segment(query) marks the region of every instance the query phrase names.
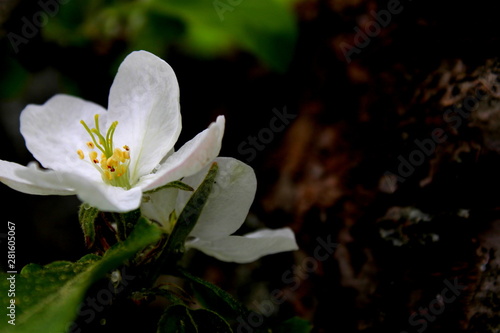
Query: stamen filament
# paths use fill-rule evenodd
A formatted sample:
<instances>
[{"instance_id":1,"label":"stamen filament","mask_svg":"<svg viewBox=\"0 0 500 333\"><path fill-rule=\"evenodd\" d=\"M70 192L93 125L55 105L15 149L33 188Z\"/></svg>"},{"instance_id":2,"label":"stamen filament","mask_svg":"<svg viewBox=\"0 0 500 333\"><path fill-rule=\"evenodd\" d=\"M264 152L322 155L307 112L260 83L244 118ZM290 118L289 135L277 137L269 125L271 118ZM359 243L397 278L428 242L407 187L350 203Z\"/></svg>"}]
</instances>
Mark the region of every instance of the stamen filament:
<instances>
[{"instance_id":1,"label":"stamen filament","mask_svg":"<svg viewBox=\"0 0 500 333\"><path fill-rule=\"evenodd\" d=\"M88 126L82 119L80 122L84 127L91 137L92 140L95 146L105 154L105 152L103 148L97 143L97 140L96 140L92 131Z\"/></svg>"},{"instance_id":2,"label":"stamen filament","mask_svg":"<svg viewBox=\"0 0 500 333\"><path fill-rule=\"evenodd\" d=\"M102 143L103 148L100 148L101 151L108 157L112 155L112 153L110 153L106 144L106 140L105 139L99 131L95 128L91 130L99 139L100 143Z\"/></svg>"},{"instance_id":3,"label":"stamen filament","mask_svg":"<svg viewBox=\"0 0 500 333\"><path fill-rule=\"evenodd\" d=\"M99 114L94 115L95 127L91 129L82 119L80 122L93 140L86 143L87 147L93 150L89 154L89 158L95 168L99 171L104 182L114 186L121 187L127 189L131 188L129 177L130 149L127 145L123 146L123 150L119 148L113 149L113 137L119 121L114 121L109 127L105 135L102 134L99 127ZM81 160L84 156L83 151L79 150L77 152ZM99 160L97 152L93 148L99 149L102 153Z\"/></svg>"},{"instance_id":4,"label":"stamen filament","mask_svg":"<svg viewBox=\"0 0 500 333\"><path fill-rule=\"evenodd\" d=\"M106 137L106 142L108 142L108 147L111 153L113 150L113 136L115 131L118 124L117 120L116 122L115 120L111 125L107 132Z\"/></svg>"},{"instance_id":5,"label":"stamen filament","mask_svg":"<svg viewBox=\"0 0 500 333\"><path fill-rule=\"evenodd\" d=\"M95 129L96 129L98 133L100 133L99 124L99 114L96 114L94 117L96 127L95 125Z\"/></svg>"}]
</instances>

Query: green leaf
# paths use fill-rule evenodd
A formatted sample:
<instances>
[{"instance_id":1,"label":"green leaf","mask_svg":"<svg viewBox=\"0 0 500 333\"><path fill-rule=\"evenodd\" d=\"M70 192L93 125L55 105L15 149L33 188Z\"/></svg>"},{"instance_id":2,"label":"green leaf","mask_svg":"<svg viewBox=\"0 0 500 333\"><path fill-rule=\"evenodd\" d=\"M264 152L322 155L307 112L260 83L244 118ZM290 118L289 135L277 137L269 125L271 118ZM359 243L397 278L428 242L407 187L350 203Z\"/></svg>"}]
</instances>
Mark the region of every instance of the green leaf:
<instances>
[{"instance_id":1,"label":"green leaf","mask_svg":"<svg viewBox=\"0 0 500 333\"><path fill-rule=\"evenodd\" d=\"M158 294L165 297L171 302L177 304L194 304L193 300L190 295L179 286L174 284L163 284L152 290Z\"/></svg>"},{"instance_id":2,"label":"green leaf","mask_svg":"<svg viewBox=\"0 0 500 333\"><path fill-rule=\"evenodd\" d=\"M14 332L19 333L29 333L66 332L77 315L79 306L83 299L88 288L94 283L102 278L110 271L118 267L134 254L148 245L159 240L163 232L160 228L145 219L141 218L127 240L117 244L108 250L102 258L95 255L88 255L74 263L63 261L56 262L43 267L38 265L27 265L18 275L14 275L15 281L15 298L1 297L0 305L4 310L10 303L10 299L15 299L15 311L16 317L15 326L8 324L6 318L0 321L0 331L4 333ZM0 278L0 284L2 295L6 295L11 286L7 277L11 277L11 274L1 273Z\"/></svg>"},{"instance_id":3,"label":"green leaf","mask_svg":"<svg viewBox=\"0 0 500 333\"><path fill-rule=\"evenodd\" d=\"M191 316L187 307L180 305L173 305L166 310L162 316L158 324L158 328L157 333L199 333L193 319Z\"/></svg>"},{"instance_id":4,"label":"green leaf","mask_svg":"<svg viewBox=\"0 0 500 333\"><path fill-rule=\"evenodd\" d=\"M181 276L189 280L196 295L200 302L207 308L212 309L227 319L236 317L240 315L245 316L250 312L245 306L235 299L232 295L215 285L211 283L193 275L182 269L178 269Z\"/></svg>"},{"instance_id":5,"label":"green leaf","mask_svg":"<svg viewBox=\"0 0 500 333\"><path fill-rule=\"evenodd\" d=\"M156 191L162 190L166 188L175 188L186 191L194 191L194 189L190 186L180 181L173 181L169 183L168 183L165 185L146 192L145 191L146 194L151 193L158 192Z\"/></svg>"},{"instance_id":6,"label":"green leaf","mask_svg":"<svg viewBox=\"0 0 500 333\"><path fill-rule=\"evenodd\" d=\"M186 239L191 232L199 218L213 187L218 170L218 165L214 162L208 172L204 180L190 198L178 218L170 236L167 242L167 250L172 252L179 251L184 252L184 244Z\"/></svg>"},{"instance_id":7,"label":"green leaf","mask_svg":"<svg viewBox=\"0 0 500 333\"><path fill-rule=\"evenodd\" d=\"M299 317L293 317L283 322L277 329L273 330L273 332L280 333L307 333L311 332L313 327L311 323L308 321Z\"/></svg>"},{"instance_id":8,"label":"green leaf","mask_svg":"<svg viewBox=\"0 0 500 333\"><path fill-rule=\"evenodd\" d=\"M98 215L99 211L97 208L92 207L89 205L84 203L80 207L78 215L79 221L84 235L85 243L88 248L92 248L95 242L95 238L96 234L95 229L95 221Z\"/></svg>"},{"instance_id":9,"label":"green leaf","mask_svg":"<svg viewBox=\"0 0 500 333\"><path fill-rule=\"evenodd\" d=\"M208 172L204 180L193 194L180 214L165 245L165 246L155 264L156 265L155 272L152 276L153 280L159 276L161 271L170 264L175 264L180 258L184 252L184 244L186 239L194 227L211 192L218 170L218 166L216 162L214 162Z\"/></svg>"},{"instance_id":10,"label":"green leaf","mask_svg":"<svg viewBox=\"0 0 500 333\"><path fill-rule=\"evenodd\" d=\"M229 325L221 316L214 312L206 309L199 309L197 310L190 310L190 314L198 329L198 333L232 333L232 330Z\"/></svg>"},{"instance_id":11,"label":"green leaf","mask_svg":"<svg viewBox=\"0 0 500 333\"><path fill-rule=\"evenodd\" d=\"M217 314L209 310L204 309L192 310L183 305L173 305L166 310L159 321L157 333L233 333L228 323Z\"/></svg>"}]
</instances>

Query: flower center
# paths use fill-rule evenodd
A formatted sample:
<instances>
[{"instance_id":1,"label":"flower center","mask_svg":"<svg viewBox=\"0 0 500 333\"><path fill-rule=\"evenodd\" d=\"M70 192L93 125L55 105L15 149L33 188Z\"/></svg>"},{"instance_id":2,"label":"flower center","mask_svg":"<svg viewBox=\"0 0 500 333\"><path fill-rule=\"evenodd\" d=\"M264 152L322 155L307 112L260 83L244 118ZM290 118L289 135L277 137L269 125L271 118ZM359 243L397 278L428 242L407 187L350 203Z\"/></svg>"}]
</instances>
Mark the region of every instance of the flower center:
<instances>
[{"instance_id":1,"label":"flower center","mask_svg":"<svg viewBox=\"0 0 500 333\"><path fill-rule=\"evenodd\" d=\"M101 174L103 181L113 186L121 187L127 189L131 189L129 178L130 148L125 145L122 149L113 147L113 136L118 123L117 121L113 122L104 136L99 129L99 114L94 115L95 127L91 129L82 119L80 122L89 134L92 140L85 143L90 150L88 156L91 163ZM77 153L82 161L85 157L85 153L80 148ZM101 152L100 157L97 149Z\"/></svg>"}]
</instances>

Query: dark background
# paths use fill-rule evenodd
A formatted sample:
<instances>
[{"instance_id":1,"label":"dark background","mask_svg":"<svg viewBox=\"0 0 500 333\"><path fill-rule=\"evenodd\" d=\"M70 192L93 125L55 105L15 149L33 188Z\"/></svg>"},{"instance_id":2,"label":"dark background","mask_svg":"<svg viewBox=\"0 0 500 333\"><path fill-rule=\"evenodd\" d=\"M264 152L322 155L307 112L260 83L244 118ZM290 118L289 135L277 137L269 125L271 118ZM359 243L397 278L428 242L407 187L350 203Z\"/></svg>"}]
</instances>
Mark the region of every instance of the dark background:
<instances>
[{"instance_id":1,"label":"dark background","mask_svg":"<svg viewBox=\"0 0 500 333\"><path fill-rule=\"evenodd\" d=\"M291 5L298 29L289 64L283 72L269 67L251 53L237 48L231 54L205 58L188 53L175 43L163 45L168 52L164 57L174 69L180 84L183 127L179 145L192 137L222 113L226 118L226 128L221 155L235 157L253 166L260 186L245 229L263 225L270 228L289 226L295 231L300 251L269 256L249 265L224 264L199 253L193 255L189 264L193 272L221 286L251 306L269 298L270 290L285 290L288 300L276 309L278 319L296 315L312 321L315 332L494 332L500 328L497 274L499 266L497 251L499 247L500 125L498 79L499 36L498 13L493 2L401 1L402 12L391 17L390 23L347 61L341 43L356 45L356 28L365 29L375 13L388 8L386 1L303 1ZM81 46L52 43L39 34L16 54L5 37L0 48L0 68L17 64L31 74L19 93L4 99L0 105L1 147L0 158L25 164L32 159L17 131L19 113L27 103L42 103L55 93L75 89L80 97L105 105L114 74L111 70L127 48L127 40L107 40L105 46L96 42ZM75 197L37 197L22 194L1 186L2 220L16 222L19 266L31 262L43 264L55 260L75 260L86 253L76 214L79 203ZM274 109L286 111L298 116L250 161L238 146L270 125ZM401 183L389 174L402 176L400 164L420 147L415 143L430 139L435 128L442 128L447 138L433 147ZM23 16L38 9L29 1L7 2L10 14L3 16L4 32L19 31ZM479 91L483 96L462 116L460 126L445 116L452 106L464 109L463 101ZM328 238L339 245L329 259L311 261L319 242ZM461 286L456 298L448 302L440 296L450 283ZM295 270L295 280L286 280L284 274L309 262L307 275Z\"/></svg>"}]
</instances>

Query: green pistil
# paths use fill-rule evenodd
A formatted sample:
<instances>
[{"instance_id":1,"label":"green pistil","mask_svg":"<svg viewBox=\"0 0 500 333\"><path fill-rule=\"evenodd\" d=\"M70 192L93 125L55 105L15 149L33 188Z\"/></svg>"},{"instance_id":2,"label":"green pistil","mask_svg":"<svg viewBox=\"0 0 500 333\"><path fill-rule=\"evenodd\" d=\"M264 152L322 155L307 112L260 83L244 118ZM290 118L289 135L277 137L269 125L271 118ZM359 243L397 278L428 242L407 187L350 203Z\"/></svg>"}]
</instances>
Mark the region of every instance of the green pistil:
<instances>
[{"instance_id":1,"label":"green pistil","mask_svg":"<svg viewBox=\"0 0 500 333\"><path fill-rule=\"evenodd\" d=\"M117 121L114 121L111 125L107 132L105 142L109 143L108 144L108 145L109 150L112 156L113 153L113 136L118 123Z\"/></svg>"},{"instance_id":2,"label":"green pistil","mask_svg":"<svg viewBox=\"0 0 500 333\"><path fill-rule=\"evenodd\" d=\"M109 128L107 132L105 137L102 135L99 126L99 116L97 113L94 118L95 120L95 128L90 129L88 125L82 120L80 122L84 127L89 134L96 148L97 148L107 157L105 158L110 158L113 154L113 136L117 126L119 122L114 121Z\"/></svg>"},{"instance_id":3,"label":"green pistil","mask_svg":"<svg viewBox=\"0 0 500 333\"><path fill-rule=\"evenodd\" d=\"M122 176L114 178L110 183L111 183L111 185L124 188L128 190L132 187L131 186L129 180L129 176L128 165L127 167L127 171Z\"/></svg>"}]
</instances>

